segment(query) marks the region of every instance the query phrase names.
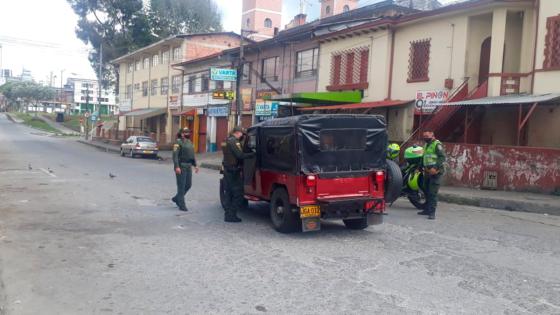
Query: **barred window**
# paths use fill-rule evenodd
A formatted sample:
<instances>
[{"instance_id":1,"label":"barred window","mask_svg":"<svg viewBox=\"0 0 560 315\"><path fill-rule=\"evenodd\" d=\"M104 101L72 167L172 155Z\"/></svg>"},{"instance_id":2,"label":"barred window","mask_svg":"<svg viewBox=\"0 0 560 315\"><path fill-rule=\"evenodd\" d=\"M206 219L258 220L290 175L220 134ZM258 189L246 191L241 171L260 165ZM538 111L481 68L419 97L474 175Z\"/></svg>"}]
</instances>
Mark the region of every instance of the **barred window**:
<instances>
[{"instance_id":1,"label":"barred window","mask_svg":"<svg viewBox=\"0 0 560 315\"><path fill-rule=\"evenodd\" d=\"M161 63L163 64L167 64L169 61L169 51L164 51L162 54L162 59Z\"/></svg>"},{"instance_id":2,"label":"barred window","mask_svg":"<svg viewBox=\"0 0 560 315\"><path fill-rule=\"evenodd\" d=\"M142 81L142 96L148 96L148 81L144 81L143 83Z\"/></svg>"},{"instance_id":3,"label":"barred window","mask_svg":"<svg viewBox=\"0 0 560 315\"><path fill-rule=\"evenodd\" d=\"M155 80L151 80L151 94L152 96L157 95L158 87L158 81L156 78Z\"/></svg>"},{"instance_id":4,"label":"barred window","mask_svg":"<svg viewBox=\"0 0 560 315\"><path fill-rule=\"evenodd\" d=\"M270 58L264 59L262 61L262 82L269 81L278 81L278 65L279 57L274 57Z\"/></svg>"},{"instance_id":5,"label":"barred window","mask_svg":"<svg viewBox=\"0 0 560 315\"><path fill-rule=\"evenodd\" d=\"M328 90L333 91L341 90L364 89L368 87L369 52L369 47L360 47L334 53L331 58L331 64L330 81L331 85L327 87Z\"/></svg>"},{"instance_id":6,"label":"barred window","mask_svg":"<svg viewBox=\"0 0 560 315\"><path fill-rule=\"evenodd\" d=\"M411 42L410 51L409 63L408 82L416 82L429 81L429 65L431 42L431 38L422 40Z\"/></svg>"},{"instance_id":7,"label":"barred window","mask_svg":"<svg viewBox=\"0 0 560 315\"><path fill-rule=\"evenodd\" d=\"M166 95L168 94L169 84L169 79L167 78L161 78L161 95Z\"/></svg>"},{"instance_id":8,"label":"barred window","mask_svg":"<svg viewBox=\"0 0 560 315\"><path fill-rule=\"evenodd\" d=\"M125 91L125 99L127 99L127 100L132 98L132 85L127 85Z\"/></svg>"},{"instance_id":9,"label":"barred window","mask_svg":"<svg viewBox=\"0 0 560 315\"><path fill-rule=\"evenodd\" d=\"M143 68L146 69L148 69L150 65L150 58L146 57L147 58L144 58L143 64Z\"/></svg>"},{"instance_id":10,"label":"barred window","mask_svg":"<svg viewBox=\"0 0 560 315\"><path fill-rule=\"evenodd\" d=\"M141 61L139 60L135 62L135 70L138 71L141 69Z\"/></svg>"},{"instance_id":11,"label":"barred window","mask_svg":"<svg viewBox=\"0 0 560 315\"><path fill-rule=\"evenodd\" d=\"M176 61L181 60L181 48L179 47L177 47L173 49L173 60Z\"/></svg>"},{"instance_id":12,"label":"barred window","mask_svg":"<svg viewBox=\"0 0 560 315\"><path fill-rule=\"evenodd\" d=\"M153 54L152 63L152 67L155 67L159 65L159 54L155 54L154 56Z\"/></svg>"},{"instance_id":13,"label":"barred window","mask_svg":"<svg viewBox=\"0 0 560 315\"><path fill-rule=\"evenodd\" d=\"M181 80L181 76L179 75L177 75L172 77L172 93L175 94L179 93L180 91Z\"/></svg>"},{"instance_id":14,"label":"barred window","mask_svg":"<svg viewBox=\"0 0 560 315\"><path fill-rule=\"evenodd\" d=\"M129 63L128 66L128 71L126 72L130 73L133 72L134 65L133 63Z\"/></svg>"},{"instance_id":15,"label":"barred window","mask_svg":"<svg viewBox=\"0 0 560 315\"><path fill-rule=\"evenodd\" d=\"M552 70L560 70L560 15L552 17L548 17L546 26L547 28L547 33L545 39L545 57L543 67L543 69Z\"/></svg>"}]
</instances>

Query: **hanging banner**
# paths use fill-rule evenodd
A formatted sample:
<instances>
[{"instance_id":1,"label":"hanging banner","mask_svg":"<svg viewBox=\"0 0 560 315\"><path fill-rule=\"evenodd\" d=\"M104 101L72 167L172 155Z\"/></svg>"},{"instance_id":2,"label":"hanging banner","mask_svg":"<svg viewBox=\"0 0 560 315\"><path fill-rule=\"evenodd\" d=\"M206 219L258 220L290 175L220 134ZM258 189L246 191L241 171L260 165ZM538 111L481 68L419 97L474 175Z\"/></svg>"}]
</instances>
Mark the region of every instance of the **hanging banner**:
<instances>
[{"instance_id":1,"label":"hanging banner","mask_svg":"<svg viewBox=\"0 0 560 315\"><path fill-rule=\"evenodd\" d=\"M211 68L211 80L216 81L236 81L237 79L237 70L235 69L212 68Z\"/></svg>"}]
</instances>

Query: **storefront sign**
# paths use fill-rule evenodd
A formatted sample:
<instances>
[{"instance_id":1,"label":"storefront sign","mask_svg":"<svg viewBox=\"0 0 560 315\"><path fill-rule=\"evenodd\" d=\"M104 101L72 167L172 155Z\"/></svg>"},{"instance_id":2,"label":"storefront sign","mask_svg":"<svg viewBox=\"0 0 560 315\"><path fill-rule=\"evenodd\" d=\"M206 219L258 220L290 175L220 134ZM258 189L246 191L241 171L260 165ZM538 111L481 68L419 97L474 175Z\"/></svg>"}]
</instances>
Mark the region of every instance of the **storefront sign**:
<instances>
[{"instance_id":1,"label":"storefront sign","mask_svg":"<svg viewBox=\"0 0 560 315\"><path fill-rule=\"evenodd\" d=\"M169 108L175 108L179 107L179 97L177 96L169 96Z\"/></svg>"},{"instance_id":2,"label":"storefront sign","mask_svg":"<svg viewBox=\"0 0 560 315\"><path fill-rule=\"evenodd\" d=\"M447 102L449 94L449 90L427 90L425 91L417 91L416 93L415 106L415 110L417 114L423 113L426 114L432 113L442 104Z\"/></svg>"},{"instance_id":3,"label":"storefront sign","mask_svg":"<svg viewBox=\"0 0 560 315\"><path fill-rule=\"evenodd\" d=\"M120 101L119 106L119 111L122 112L127 112L131 111L131 101L129 98L128 100L124 100Z\"/></svg>"},{"instance_id":4,"label":"storefront sign","mask_svg":"<svg viewBox=\"0 0 560 315\"><path fill-rule=\"evenodd\" d=\"M258 116L276 116L278 111L278 104L277 102L273 102L271 103L257 103L255 109L255 115Z\"/></svg>"},{"instance_id":5,"label":"storefront sign","mask_svg":"<svg viewBox=\"0 0 560 315\"><path fill-rule=\"evenodd\" d=\"M224 100L214 99L210 93L203 93L199 94L184 94L183 97L183 105L186 106L196 106L217 105L223 105L228 104L231 102L228 100Z\"/></svg>"},{"instance_id":6,"label":"storefront sign","mask_svg":"<svg viewBox=\"0 0 560 315\"><path fill-rule=\"evenodd\" d=\"M218 107L209 107L207 111L208 112L208 116L213 117L227 117L229 114L229 108L226 106L222 106Z\"/></svg>"},{"instance_id":7,"label":"storefront sign","mask_svg":"<svg viewBox=\"0 0 560 315\"><path fill-rule=\"evenodd\" d=\"M235 99L235 92L233 91L220 90L218 91L214 91L212 94L212 98L215 99L227 100L231 100Z\"/></svg>"},{"instance_id":8,"label":"storefront sign","mask_svg":"<svg viewBox=\"0 0 560 315\"><path fill-rule=\"evenodd\" d=\"M257 99L269 99L273 96L279 94L273 91L268 90L266 91L257 91Z\"/></svg>"},{"instance_id":9,"label":"storefront sign","mask_svg":"<svg viewBox=\"0 0 560 315\"><path fill-rule=\"evenodd\" d=\"M211 68L211 80L218 81L236 81L237 79L237 70L235 69L212 68Z\"/></svg>"}]
</instances>

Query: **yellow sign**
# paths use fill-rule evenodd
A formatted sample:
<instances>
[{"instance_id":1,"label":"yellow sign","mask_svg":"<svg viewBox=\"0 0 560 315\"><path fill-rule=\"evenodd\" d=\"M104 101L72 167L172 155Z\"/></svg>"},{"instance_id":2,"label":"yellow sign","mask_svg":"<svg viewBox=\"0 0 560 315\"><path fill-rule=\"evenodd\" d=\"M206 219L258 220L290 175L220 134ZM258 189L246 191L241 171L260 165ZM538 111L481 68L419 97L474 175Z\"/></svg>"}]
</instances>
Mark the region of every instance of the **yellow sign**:
<instances>
[{"instance_id":1,"label":"yellow sign","mask_svg":"<svg viewBox=\"0 0 560 315\"><path fill-rule=\"evenodd\" d=\"M212 94L212 98L214 99L218 99L231 100L235 99L235 92L233 91L226 91L220 90L222 91L214 91Z\"/></svg>"}]
</instances>

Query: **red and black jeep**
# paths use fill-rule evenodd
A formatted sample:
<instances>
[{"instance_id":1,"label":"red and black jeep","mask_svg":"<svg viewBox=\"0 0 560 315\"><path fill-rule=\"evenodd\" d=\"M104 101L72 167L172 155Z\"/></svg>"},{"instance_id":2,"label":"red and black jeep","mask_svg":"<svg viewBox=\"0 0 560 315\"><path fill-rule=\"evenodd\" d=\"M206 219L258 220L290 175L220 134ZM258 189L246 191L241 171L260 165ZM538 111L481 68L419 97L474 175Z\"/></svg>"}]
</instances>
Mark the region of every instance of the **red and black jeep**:
<instances>
[{"instance_id":1,"label":"red and black jeep","mask_svg":"<svg viewBox=\"0 0 560 315\"><path fill-rule=\"evenodd\" d=\"M321 219L342 219L348 229L365 229L370 224L381 224L386 207L385 188L387 180L386 171L386 156L387 140L386 125L383 117L370 115L305 115L282 118L266 121L249 128L243 149L249 151L253 150L257 153L255 159L245 160L243 170L245 198L251 201L270 201L270 216L275 229L281 232L312 231L320 229Z\"/></svg>"}]
</instances>

